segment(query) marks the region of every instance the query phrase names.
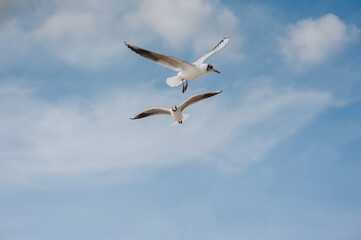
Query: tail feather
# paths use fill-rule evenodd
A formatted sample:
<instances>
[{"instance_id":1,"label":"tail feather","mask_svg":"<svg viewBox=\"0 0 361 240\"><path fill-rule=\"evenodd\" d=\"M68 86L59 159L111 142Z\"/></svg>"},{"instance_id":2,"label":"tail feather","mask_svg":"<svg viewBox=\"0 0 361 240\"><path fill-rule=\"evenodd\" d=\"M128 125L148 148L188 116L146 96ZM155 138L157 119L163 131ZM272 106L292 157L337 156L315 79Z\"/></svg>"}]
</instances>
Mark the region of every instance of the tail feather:
<instances>
[{"instance_id":1,"label":"tail feather","mask_svg":"<svg viewBox=\"0 0 361 240\"><path fill-rule=\"evenodd\" d=\"M189 114L183 114L182 118L182 122L184 122L189 116ZM172 124L173 126L181 124L176 120L173 120Z\"/></svg>"},{"instance_id":2,"label":"tail feather","mask_svg":"<svg viewBox=\"0 0 361 240\"><path fill-rule=\"evenodd\" d=\"M166 83L171 87L175 87L181 84L182 83L182 79L181 76L177 75L176 76L168 78L167 77Z\"/></svg>"}]
</instances>

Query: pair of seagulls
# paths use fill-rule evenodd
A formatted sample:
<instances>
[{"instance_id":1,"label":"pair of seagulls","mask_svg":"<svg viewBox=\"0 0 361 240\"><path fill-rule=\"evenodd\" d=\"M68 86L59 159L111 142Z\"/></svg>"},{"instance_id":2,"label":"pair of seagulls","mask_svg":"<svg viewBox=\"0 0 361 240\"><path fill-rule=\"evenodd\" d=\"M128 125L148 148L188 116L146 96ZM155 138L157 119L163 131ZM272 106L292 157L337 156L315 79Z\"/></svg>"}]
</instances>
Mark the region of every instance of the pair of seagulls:
<instances>
[{"instance_id":1,"label":"pair of seagulls","mask_svg":"<svg viewBox=\"0 0 361 240\"><path fill-rule=\"evenodd\" d=\"M212 65L205 63L208 58L228 45L229 39L228 37L220 41L211 51L200 58L195 63L190 63L182 60L175 57L154 52L143 49L125 42L126 46L138 54L153 61L158 64L179 72L177 75L173 77L167 78L166 83L171 87L175 87L182 84L182 93L186 92L188 85L188 80L192 80L204 74L212 72L220 73L218 70L214 69ZM131 118L133 120L155 115L164 114L171 115L174 119L174 123L178 123L180 124L186 119L188 115L183 113L184 110L191 105L197 102L216 95L222 92L222 90L218 91L195 95L189 98L178 107L173 105L171 109L157 108L152 108L144 111Z\"/></svg>"}]
</instances>

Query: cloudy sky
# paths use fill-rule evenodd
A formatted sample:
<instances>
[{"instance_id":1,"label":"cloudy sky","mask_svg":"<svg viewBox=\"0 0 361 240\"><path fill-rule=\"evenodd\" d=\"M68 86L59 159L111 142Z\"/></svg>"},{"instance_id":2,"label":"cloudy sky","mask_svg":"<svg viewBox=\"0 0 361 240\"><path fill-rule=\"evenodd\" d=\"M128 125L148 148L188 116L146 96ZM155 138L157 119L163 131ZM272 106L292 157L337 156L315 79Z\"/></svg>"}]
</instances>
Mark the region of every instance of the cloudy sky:
<instances>
[{"instance_id":1,"label":"cloudy sky","mask_svg":"<svg viewBox=\"0 0 361 240\"><path fill-rule=\"evenodd\" d=\"M121 1L117 0L0 0L0 238L6 240L114 239L147 240L221 239L226 240L359 240L361 236L361 5L359 0L338 1L334 0L307 1L157 0ZM176 73L139 56L125 46L124 41L193 62L213 48L224 37L230 37L229 46L207 60L222 74L207 74L190 83L187 92L182 95L181 87L169 88L164 81ZM168 107L179 104L191 95L223 89L222 93L188 108L189 118L181 126L171 126L172 120L169 116L156 116L135 121L128 120L132 115L151 107Z\"/></svg>"}]
</instances>

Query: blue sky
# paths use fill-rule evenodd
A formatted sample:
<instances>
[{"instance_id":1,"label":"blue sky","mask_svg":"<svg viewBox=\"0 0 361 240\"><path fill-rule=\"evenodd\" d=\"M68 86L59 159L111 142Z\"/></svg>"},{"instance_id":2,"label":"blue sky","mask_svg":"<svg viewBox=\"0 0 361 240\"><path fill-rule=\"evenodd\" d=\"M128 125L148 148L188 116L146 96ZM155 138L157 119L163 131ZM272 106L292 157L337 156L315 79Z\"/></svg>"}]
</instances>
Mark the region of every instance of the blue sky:
<instances>
[{"instance_id":1,"label":"blue sky","mask_svg":"<svg viewBox=\"0 0 361 240\"><path fill-rule=\"evenodd\" d=\"M152 239L299 240L303 239L332 240L354 240L361 238L361 62L361 3L357 1L279 1L155 0L145 1L51 0L47 1L3 0L0 5L0 238L8 240L83 239L126 239L135 240ZM207 60L222 74L207 74L189 83L188 91L182 95L181 87L169 88L164 81L175 73L135 54L124 45L124 41L152 50L173 55L185 60L194 61L214 47L221 39L228 36L230 40L229 46ZM172 126L170 117L159 116L133 121L129 117L150 107L168 107L180 103L192 95L221 89L222 93L186 109L190 116L182 126Z\"/></svg>"}]
</instances>

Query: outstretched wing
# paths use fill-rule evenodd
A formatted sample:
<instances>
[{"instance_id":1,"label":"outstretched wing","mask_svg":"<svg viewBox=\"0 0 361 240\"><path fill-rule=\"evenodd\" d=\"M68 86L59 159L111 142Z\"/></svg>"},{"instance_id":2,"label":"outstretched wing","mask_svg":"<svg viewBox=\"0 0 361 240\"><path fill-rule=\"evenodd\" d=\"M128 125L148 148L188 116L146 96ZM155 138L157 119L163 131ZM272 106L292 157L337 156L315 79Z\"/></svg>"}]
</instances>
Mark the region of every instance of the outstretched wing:
<instances>
[{"instance_id":1,"label":"outstretched wing","mask_svg":"<svg viewBox=\"0 0 361 240\"><path fill-rule=\"evenodd\" d=\"M200 64L205 62L208 58L222 49L226 46L228 45L229 39L227 36L226 38L225 38L218 43L211 51L203 56L194 63L196 64Z\"/></svg>"},{"instance_id":2,"label":"outstretched wing","mask_svg":"<svg viewBox=\"0 0 361 240\"><path fill-rule=\"evenodd\" d=\"M138 54L153 61L158 64L176 71L185 70L189 68L193 68L194 67L192 64L177 58L171 56L153 52L143 49L125 42L125 45L132 50Z\"/></svg>"},{"instance_id":3,"label":"outstretched wing","mask_svg":"<svg viewBox=\"0 0 361 240\"><path fill-rule=\"evenodd\" d=\"M164 114L171 115L170 111L169 109L159 108L153 108L146 110L140 113L135 116L130 118L132 120L133 120L150 116L155 115Z\"/></svg>"},{"instance_id":4,"label":"outstretched wing","mask_svg":"<svg viewBox=\"0 0 361 240\"><path fill-rule=\"evenodd\" d=\"M186 109L189 106L197 102L213 96L218 94L222 92L222 90L217 91L213 92L212 92L201 94L196 95L191 97L182 103L179 107L180 110L182 111Z\"/></svg>"}]
</instances>

